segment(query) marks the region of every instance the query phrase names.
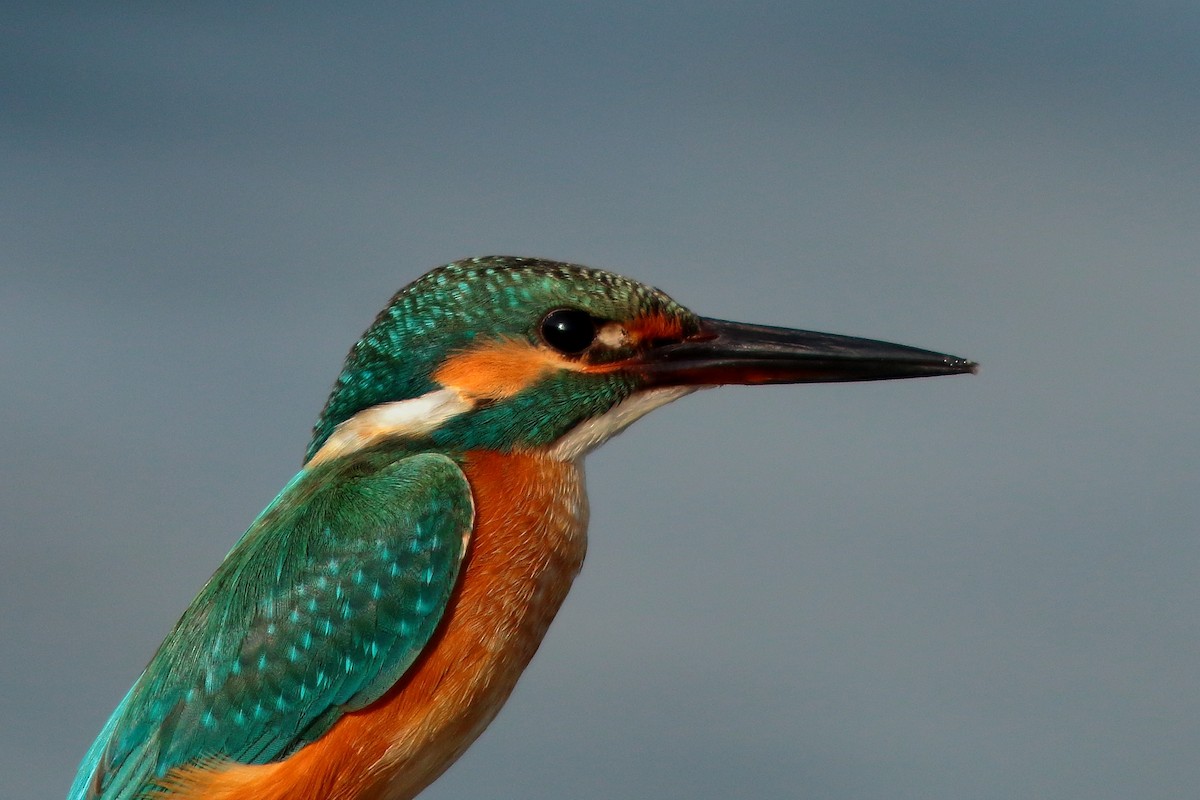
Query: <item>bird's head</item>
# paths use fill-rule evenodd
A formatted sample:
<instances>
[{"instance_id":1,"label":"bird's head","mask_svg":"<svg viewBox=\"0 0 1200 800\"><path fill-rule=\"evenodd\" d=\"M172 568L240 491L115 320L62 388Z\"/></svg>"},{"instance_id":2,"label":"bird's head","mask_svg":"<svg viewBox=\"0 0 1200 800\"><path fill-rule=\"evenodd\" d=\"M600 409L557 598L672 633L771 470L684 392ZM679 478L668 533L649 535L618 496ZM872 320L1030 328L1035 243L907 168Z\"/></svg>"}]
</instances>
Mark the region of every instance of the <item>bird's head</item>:
<instances>
[{"instance_id":1,"label":"bird's head","mask_svg":"<svg viewBox=\"0 0 1200 800\"><path fill-rule=\"evenodd\" d=\"M975 364L952 356L864 339L727 322L699 317L658 290L613 274L574 265L526 258L488 257L456 262L430 272L398 292L351 351L317 424L305 458L311 464L391 438L408 437L444 450L488 449L502 451L548 449L563 459L576 459L653 409L698 388L713 385L871 380L973 372Z\"/></svg>"}]
</instances>

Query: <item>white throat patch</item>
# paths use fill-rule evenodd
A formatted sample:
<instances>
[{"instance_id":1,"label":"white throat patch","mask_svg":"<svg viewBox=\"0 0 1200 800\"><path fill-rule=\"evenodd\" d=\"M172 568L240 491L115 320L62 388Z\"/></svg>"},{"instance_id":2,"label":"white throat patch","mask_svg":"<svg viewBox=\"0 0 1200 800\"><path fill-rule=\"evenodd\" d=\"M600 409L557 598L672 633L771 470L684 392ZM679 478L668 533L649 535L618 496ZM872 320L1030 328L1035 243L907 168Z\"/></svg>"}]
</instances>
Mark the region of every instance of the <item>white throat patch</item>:
<instances>
[{"instance_id":1,"label":"white throat patch","mask_svg":"<svg viewBox=\"0 0 1200 800\"><path fill-rule=\"evenodd\" d=\"M548 456L561 461L573 461L581 457L624 430L635 421L651 411L704 387L690 386L678 386L639 391L601 415L582 422L549 447Z\"/></svg>"}]
</instances>

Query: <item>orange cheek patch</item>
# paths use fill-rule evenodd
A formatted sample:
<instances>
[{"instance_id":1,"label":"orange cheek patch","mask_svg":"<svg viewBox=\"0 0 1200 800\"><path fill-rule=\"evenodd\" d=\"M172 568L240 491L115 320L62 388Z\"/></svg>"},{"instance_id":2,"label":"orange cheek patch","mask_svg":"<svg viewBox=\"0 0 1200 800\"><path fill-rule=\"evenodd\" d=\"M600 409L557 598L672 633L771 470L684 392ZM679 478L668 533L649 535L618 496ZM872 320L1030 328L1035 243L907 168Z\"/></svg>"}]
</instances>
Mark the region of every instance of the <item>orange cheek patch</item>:
<instances>
[{"instance_id":1,"label":"orange cheek patch","mask_svg":"<svg viewBox=\"0 0 1200 800\"><path fill-rule=\"evenodd\" d=\"M577 369L578 365L567 361L546 350L518 340L503 339L485 342L451 356L433 375L434 380L443 386L457 391L468 397L498 400L513 396L537 381L549 372L566 368Z\"/></svg>"},{"instance_id":2,"label":"orange cheek patch","mask_svg":"<svg viewBox=\"0 0 1200 800\"><path fill-rule=\"evenodd\" d=\"M623 369L637 359L594 364L564 358L549 350L518 339L496 339L482 342L452 355L433 375L434 380L444 387L452 389L469 398L499 400L515 395L553 371L565 370L601 374ZM685 337L679 318L662 314L649 314L620 325L619 330L611 332L610 337L621 333L621 342L605 342L604 329L600 334L598 345L618 346L627 342L635 345L665 341L678 341Z\"/></svg>"}]
</instances>

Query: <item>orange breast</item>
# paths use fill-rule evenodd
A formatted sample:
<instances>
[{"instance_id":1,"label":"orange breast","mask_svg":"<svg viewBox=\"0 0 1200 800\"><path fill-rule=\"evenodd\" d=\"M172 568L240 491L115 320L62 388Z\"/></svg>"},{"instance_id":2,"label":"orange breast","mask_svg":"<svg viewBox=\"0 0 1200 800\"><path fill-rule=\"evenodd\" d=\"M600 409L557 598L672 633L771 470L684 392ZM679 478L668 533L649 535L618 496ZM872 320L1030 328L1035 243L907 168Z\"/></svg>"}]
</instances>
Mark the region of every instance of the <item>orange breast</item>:
<instances>
[{"instance_id":1,"label":"orange breast","mask_svg":"<svg viewBox=\"0 0 1200 800\"><path fill-rule=\"evenodd\" d=\"M399 682L375 704L341 718L323 737L280 762L260 766L203 764L174 771L167 781L171 798L205 800L400 800L415 796L456 760L494 718L537 648L582 563L586 546L587 507L581 471L578 466L531 454L503 455L479 451L468 454L464 467L475 498L476 522L457 586L435 639Z\"/></svg>"}]
</instances>

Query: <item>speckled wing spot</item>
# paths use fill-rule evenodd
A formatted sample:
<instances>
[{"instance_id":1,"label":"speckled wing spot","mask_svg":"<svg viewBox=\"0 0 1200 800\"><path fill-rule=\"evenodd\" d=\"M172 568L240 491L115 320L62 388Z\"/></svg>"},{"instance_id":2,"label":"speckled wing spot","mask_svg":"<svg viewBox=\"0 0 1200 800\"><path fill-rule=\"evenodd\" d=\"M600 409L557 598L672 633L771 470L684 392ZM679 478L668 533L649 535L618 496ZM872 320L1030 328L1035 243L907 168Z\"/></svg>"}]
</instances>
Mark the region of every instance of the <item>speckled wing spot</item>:
<instances>
[{"instance_id":1,"label":"speckled wing spot","mask_svg":"<svg viewBox=\"0 0 1200 800\"><path fill-rule=\"evenodd\" d=\"M75 782L82 798L91 787L122 800L138 798L182 766L225 761L259 765L283 758L322 734L343 714L371 703L397 681L433 635L454 586L474 512L467 482L452 460L437 454L399 455L367 451L319 467L293 481L244 536L166 640L93 747Z\"/></svg>"}]
</instances>

